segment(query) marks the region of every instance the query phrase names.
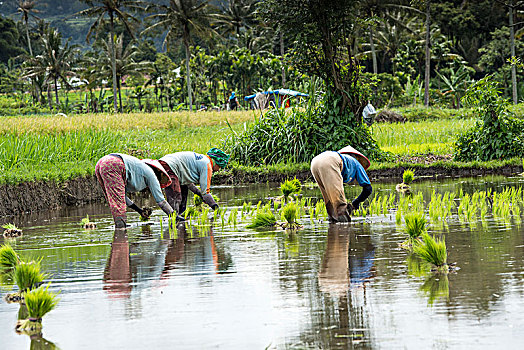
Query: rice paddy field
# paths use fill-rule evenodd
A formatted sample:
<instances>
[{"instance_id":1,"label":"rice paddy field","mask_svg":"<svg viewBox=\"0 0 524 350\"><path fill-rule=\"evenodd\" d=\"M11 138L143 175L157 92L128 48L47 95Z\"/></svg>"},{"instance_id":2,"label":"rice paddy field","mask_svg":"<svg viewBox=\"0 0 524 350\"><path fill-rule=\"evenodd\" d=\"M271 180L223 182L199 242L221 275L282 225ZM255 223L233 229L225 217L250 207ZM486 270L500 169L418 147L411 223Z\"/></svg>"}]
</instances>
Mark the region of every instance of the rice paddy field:
<instances>
[{"instance_id":1,"label":"rice paddy field","mask_svg":"<svg viewBox=\"0 0 524 350\"><path fill-rule=\"evenodd\" d=\"M127 153L140 157L156 158L172 152L190 150L203 153L212 147L221 147L232 131L239 132L257 117L253 111L233 112L196 112L112 114L101 114L3 117L0 126L0 183L17 183L23 181L46 179L62 180L92 173L97 160L108 153L116 152ZM375 124L371 127L373 135L382 149L397 155L412 155L429 154L444 155L452 153L452 145L458 134L474 124L474 119L462 119L430 120L426 121L386 124Z\"/></svg>"},{"instance_id":2,"label":"rice paddy field","mask_svg":"<svg viewBox=\"0 0 524 350\"><path fill-rule=\"evenodd\" d=\"M109 209L103 204L25 215L15 221L24 234L17 238L0 238L0 244L10 244L23 261L38 260L50 293L58 293L58 304L41 319L39 330L13 330L27 315L27 310L17 302L0 301L0 338L5 349L70 349L167 347L176 339L177 347L188 349L343 349L412 348L475 349L518 348L523 341L524 308L522 303L524 262L523 238L524 178L489 177L433 180L414 179L409 193L396 191L394 183L374 183L374 193L349 224L329 224L319 190L312 182L287 190L283 183L212 188L219 199L220 211L214 212L190 204L191 218L175 227L168 224L167 219L159 209L154 210L151 220L144 225L135 214L129 212L129 229L115 231ZM18 290L17 283L3 269L0 275L0 292L3 297ZM354 198L359 192L358 185L346 188L347 198ZM81 223L86 216L97 225L95 229L85 229ZM152 204L150 198L135 198L140 205ZM436 241L434 245L423 244L422 236Z\"/></svg>"}]
</instances>

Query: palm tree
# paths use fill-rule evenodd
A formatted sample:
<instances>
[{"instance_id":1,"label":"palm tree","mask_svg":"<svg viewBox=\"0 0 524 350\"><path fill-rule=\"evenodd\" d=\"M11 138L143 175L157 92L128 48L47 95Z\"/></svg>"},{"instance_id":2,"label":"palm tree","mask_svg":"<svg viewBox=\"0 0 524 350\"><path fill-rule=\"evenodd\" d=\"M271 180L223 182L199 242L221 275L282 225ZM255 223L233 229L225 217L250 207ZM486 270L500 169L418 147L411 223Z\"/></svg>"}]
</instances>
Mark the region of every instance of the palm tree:
<instances>
[{"instance_id":1,"label":"palm tree","mask_svg":"<svg viewBox=\"0 0 524 350\"><path fill-rule=\"evenodd\" d=\"M32 14L34 13L38 13L39 11L35 9L36 3L36 1L31 1L19 0L18 3L18 9L17 9L22 15L22 19L25 24L26 33L29 51L30 55L33 56L32 48L31 43L29 32L29 27L28 22L31 15L35 17L37 17Z\"/></svg>"},{"instance_id":2,"label":"palm tree","mask_svg":"<svg viewBox=\"0 0 524 350\"><path fill-rule=\"evenodd\" d=\"M33 78L41 75L45 76L44 83L49 86L50 82L54 83L56 102L57 106L59 104L58 93L58 82L61 81L65 86L70 87L67 77L75 75L74 66L77 54L77 50L75 45L69 45L70 38L63 46L61 34L55 29L48 26L43 33L42 40L44 46L42 54L30 58L25 62L24 67L25 72L24 77Z\"/></svg>"},{"instance_id":3,"label":"palm tree","mask_svg":"<svg viewBox=\"0 0 524 350\"><path fill-rule=\"evenodd\" d=\"M186 79L188 94L188 99L190 110L193 111L191 83L190 60L191 56L190 51L191 40L193 35L203 38L210 38L215 32L210 26L210 22L216 18L216 14L211 13L211 8L207 0L170 0L168 5L151 5L148 9L154 9L159 12L150 16L147 18L156 22L148 27L144 32L159 28L163 28L167 30L164 42L164 46L170 40L176 40L181 39L185 48L186 58Z\"/></svg>"},{"instance_id":4,"label":"palm tree","mask_svg":"<svg viewBox=\"0 0 524 350\"><path fill-rule=\"evenodd\" d=\"M122 112L121 84L122 78L127 75L136 75L148 73L151 71L151 62L146 61L136 62L135 58L139 53L137 46L131 41L125 48L124 45L123 33L116 37L114 45L114 50L111 47L111 41L109 37L107 41L102 40L102 48L104 55L101 55L99 62L97 64L101 73L110 73L105 71L109 65L109 53L113 51L115 54L115 72L117 84L118 98L120 109Z\"/></svg>"},{"instance_id":5,"label":"palm tree","mask_svg":"<svg viewBox=\"0 0 524 350\"><path fill-rule=\"evenodd\" d=\"M221 14L217 18L216 22L219 32L223 34L230 33L239 35L241 28L250 29L256 22L255 16L256 10L256 1L252 0L228 0L227 3L222 6L220 10Z\"/></svg>"},{"instance_id":6,"label":"palm tree","mask_svg":"<svg viewBox=\"0 0 524 350\"><path fill-rule=\"evenodd\" d=\"M116 64L115 41L114 25L116 20L120 20L124 25L128 32L133 36L130 21L138 22L138 19L125 11L128 10L144 10L144 2L139 0L80 0L90 6L89 8L79 12L76 14L91 17L97 18L90 28L87 35L87 39L88 41L94 30L99 30L104 26L106 15L109 16L111 51L111 60L114 103L115 114L118 110L117 102L116 98L118 81L117 83Z\"/></svg>"}]
</instances>

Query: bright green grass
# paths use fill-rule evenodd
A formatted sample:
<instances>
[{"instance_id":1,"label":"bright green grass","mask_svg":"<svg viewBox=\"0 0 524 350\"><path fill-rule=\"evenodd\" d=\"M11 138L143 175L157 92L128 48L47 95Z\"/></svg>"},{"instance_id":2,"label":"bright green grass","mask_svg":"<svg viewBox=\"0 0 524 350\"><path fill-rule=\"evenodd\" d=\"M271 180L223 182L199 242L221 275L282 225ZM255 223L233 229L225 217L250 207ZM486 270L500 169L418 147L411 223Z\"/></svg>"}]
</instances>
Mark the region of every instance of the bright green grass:
<instances>
[{"instance_id":1,"label":"bright green grass","mask_svg":"<svg viewBox=\"0 0 524 350\"><path fill-rule=\"evenodd\" d=\"M372 134L382 149L399 155L414 154L424 154L428 153L439 154L448 154L452 153L452 145L459 135L474 125L475 119L451 119L445 120L398 123L388 124L374 124L372 127Z\"/></svg>"}]
</instances>

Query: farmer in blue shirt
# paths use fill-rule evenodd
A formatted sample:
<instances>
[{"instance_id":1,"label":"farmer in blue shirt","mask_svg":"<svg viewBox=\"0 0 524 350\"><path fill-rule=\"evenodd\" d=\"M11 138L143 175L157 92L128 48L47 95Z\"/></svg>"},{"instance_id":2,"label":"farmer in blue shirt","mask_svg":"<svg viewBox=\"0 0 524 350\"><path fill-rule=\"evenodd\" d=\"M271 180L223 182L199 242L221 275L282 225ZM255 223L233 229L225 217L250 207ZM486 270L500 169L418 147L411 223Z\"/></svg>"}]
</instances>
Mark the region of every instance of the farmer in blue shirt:
<instances>
[{"instance_id":1,"label":"farmer in blue shirt","mask_svg":"<svg viewBox=\"0 0 524 350\"><path fill-rule=\"evenodd\" d=\"M370 161L361 153L349 145L338 151L327 151L320 154L313 158L311 165L311 171L321 190L326 206L330 222L347 222L351 220L350 215L353 209L357 210L359 206L372 192L372 187L365 170L369 167ZM345 196L343 185L345 183L350 183L355 179L362 188L362 192L352 203L348 203Z\"/></svg>"}]
</instances>

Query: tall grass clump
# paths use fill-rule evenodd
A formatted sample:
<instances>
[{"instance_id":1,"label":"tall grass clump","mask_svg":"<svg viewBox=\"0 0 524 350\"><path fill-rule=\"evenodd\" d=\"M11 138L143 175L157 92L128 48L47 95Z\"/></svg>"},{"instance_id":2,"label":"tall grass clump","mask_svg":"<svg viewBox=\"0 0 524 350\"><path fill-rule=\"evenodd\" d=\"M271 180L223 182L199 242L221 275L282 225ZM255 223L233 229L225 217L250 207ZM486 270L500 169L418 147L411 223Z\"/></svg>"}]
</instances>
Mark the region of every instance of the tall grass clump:
<instances>
[{"instance_id":1,"label":"tall grass clump","mask_svg":"<svg viewBox=\"0 0 524 350\"><path fill-rule=\"evenodd\" d=\"M14 279L21 293L32 289L39 286L43 281L46 275L40 272L40 263L33 261L26 263L22 262L17 265L14 270Z\"/></svg>"},{"instance_id":2,"label":"tall grass clump","mask_svg":"<svg viewBox=\"0 0 524 350\"><path fill-rule=\"evenodd\" d=\"M266 111L260 116L254 115L255 121L246 127L244 131L236 132L231 128L232 134L228 139L225 146L233 159L244 165L263 165L281 163L291 163L310 162L312 158L327 149L338 150L350 144L359 145L359 150L370 158L375 159L385 156L371 135L367 126L356 122L352 125L354 117L332 108L333 97L317 91L317 81L311 80L309 92L310 98L304 99L303 103L291 108L273 108Z\"/></svg>"},{"instance_id":3,"label":"tall grass clump","mask_svg":"<svg viewBox=\"0 0 524 350\"><path fill-rule=\"evenodd\" d=\"M275 226L277 221L274 214L269 210L267 209L263 209L258 211L257 211L255 216L252 219L252 223L246 227L251 229L252 228L267 227L271 227Z\"/></svg>"},{"instance_id":4,"label":"tall grass clump","mask_svg":"<svg viewBox=\"0 0 524 350\"><path fill-rule=\"evenodd\" d=\"M43 327L41 323L44 316L55 308L59 300L57 297L58 294L49 291L49 284L45 287L42 286L24 294L25 302L28 312L29 318L24 320L20 320L17 326L17 330L39 330Z\"/></svg>"},{"instance_id":5,"label":"tall grass clump","mask_svg":"<svg viewBox=\"0 0 524 350\"><path fill-rule=\"evenodd\" d=\"M426 232L422 234L422 242L416 242L413 246L413 250L415 254L416 254L424 260L436 266L438 270L443 270L446 264L447 260L447 251L445 241L442 239L436 239L430 235Z\"/></svg>"},{"instance_id":6,"label":"tall grass clump","mask_svg":"<svg viewBox=\"0 0 524 350\"><path fill-rule=\"evenodd\" d=\"M12 269L14 268L19 264L20 260L17 254L12 247L8 244L4 244L0 246L0 271L4 269Z\"/></svg>"}]
</instances>

